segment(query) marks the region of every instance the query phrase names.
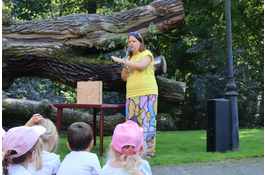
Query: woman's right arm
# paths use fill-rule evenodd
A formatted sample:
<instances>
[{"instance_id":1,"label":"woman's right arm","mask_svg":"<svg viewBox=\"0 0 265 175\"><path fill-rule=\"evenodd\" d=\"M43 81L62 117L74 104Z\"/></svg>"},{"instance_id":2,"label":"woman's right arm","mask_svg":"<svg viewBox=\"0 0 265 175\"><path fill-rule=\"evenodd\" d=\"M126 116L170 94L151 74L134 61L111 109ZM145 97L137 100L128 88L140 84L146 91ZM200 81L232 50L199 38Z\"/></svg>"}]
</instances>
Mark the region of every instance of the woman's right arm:
<instances>
[{"instance_id":1,"label":"woman's right arm","mask_svg":"<svg viewBox=\"0 0 265 175\"><path fill-rule=\"evenodd\" d=\"M123 80L124 81L126 82L127 80L127 66L123 66L122 70L121 77Z\"/></svg>"}]
</instances>

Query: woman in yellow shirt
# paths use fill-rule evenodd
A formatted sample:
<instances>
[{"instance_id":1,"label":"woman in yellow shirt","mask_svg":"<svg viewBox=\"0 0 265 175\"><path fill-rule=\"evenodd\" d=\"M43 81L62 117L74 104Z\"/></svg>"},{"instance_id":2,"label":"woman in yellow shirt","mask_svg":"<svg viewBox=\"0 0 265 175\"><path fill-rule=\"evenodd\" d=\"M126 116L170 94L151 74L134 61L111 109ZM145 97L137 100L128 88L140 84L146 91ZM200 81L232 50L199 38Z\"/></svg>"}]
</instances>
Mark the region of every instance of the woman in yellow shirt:
<instances>
[{"instance_id":1,"label":"woman in yellow shirt","mask_svg":"<svg viewBox=\"0 0 265 175\"><path fill-rule=\"evenodd\" d=\"M155 116L157 113L158 89L155 77L154 68L154 59L153 55L150 51L145 49L143 39L139 32L131 32L129 36L129 46L131 50L127 58L118 58L114 56L111 57L114 61L122 64L123 66L121 77L126 83L126 120L132 120L136 122L143 127L144 131L145 146L147 150L147 158L154 158L155 148L156 126Z\"/></svg>"}]
</instances>

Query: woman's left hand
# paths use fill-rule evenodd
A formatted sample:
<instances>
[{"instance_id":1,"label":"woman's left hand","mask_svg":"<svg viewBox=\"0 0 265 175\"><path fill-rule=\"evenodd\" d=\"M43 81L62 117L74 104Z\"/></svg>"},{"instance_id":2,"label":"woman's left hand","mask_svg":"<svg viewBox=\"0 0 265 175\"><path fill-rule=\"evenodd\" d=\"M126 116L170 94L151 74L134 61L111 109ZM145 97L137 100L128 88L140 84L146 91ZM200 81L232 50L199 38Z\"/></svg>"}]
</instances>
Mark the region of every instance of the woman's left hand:
<instances>
[{"instance_id":1,"label":"woman's left hand","mask_svg":"<svg viewBox=\"0 0 265 175\"><path fill-rule=\"evenodd\" d=\"M123 64L121 63L123 63L123 59L113 56L110 57L114 60L113 61Z\"/></svg>"}]
</instances>

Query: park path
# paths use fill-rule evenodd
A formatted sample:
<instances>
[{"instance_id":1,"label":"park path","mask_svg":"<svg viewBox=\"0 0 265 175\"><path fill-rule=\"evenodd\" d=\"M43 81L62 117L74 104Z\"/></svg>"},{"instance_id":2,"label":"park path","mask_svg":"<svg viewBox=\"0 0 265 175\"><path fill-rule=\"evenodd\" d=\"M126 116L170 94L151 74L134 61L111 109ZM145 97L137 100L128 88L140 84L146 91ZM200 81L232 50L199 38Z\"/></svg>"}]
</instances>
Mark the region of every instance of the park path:
<instances>
[{"instance_id":1,"label":"park path","mask_svg":"<svg viewBox=\"0 0 265 175\"><path fill-rule=\"evenodd\" d=\"M236 160L234 159L229 159L224 161L216 162L200 162L196 163L184 164L165 166L155 166L151 167L153 175L264 175L264 158L247 158L245 159Z\"/></svg>"}]
</instances>

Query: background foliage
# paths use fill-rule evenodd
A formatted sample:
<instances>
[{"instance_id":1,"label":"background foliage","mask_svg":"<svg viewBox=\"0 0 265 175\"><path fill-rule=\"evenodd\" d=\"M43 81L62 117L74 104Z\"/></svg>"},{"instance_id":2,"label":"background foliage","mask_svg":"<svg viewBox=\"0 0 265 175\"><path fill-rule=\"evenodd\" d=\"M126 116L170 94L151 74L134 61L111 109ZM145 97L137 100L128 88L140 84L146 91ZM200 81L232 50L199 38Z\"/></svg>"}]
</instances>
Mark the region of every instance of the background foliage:
<instances>
[{"instance_id":1,"label":"background foliage","mask_svg":"<svg viewBox=\"0 0 265 175\"><path fill-rule=\"evenodd\" d=\"M146 46L155 54L165 56L168 65L167 72L164 77L180 81L185 82L187 86L187 91L185 100L178 105L175 105L159 102L159 112L165 112L170 114L176 123L178 129L183 130L206 129L206 104L207 100L215 98L225 98L227 79L226 23L225 20L225 4L224 0L203 0L199 1L187 0L182 0L184 5L186 20L186 26L164 34L159 34ZM231 1L231 9L233 56L234 73L238 96L238 106L239 126L246 128L254 127L264 125L264 24L264 5L262 0L241 0L237 1ZM87 0L63 0L2 0L5 11L11 14L15 19L22 20L30 20L54 17L76 13L98 13L106 15L113 15L118 12L125 11L134 7L147 5L153 0ZM4 98L8 97L17 98L27 97L28 99L39 100L46 98L55 103L72 103L76 102L76 89L57 84L48 80L37 78L24 78L18 78L10 88L2 93ZM124 103L124 94L118 95L105 92L103 99L107 100L113 100L117 103Z\"/></svg>"}]
</instances>

